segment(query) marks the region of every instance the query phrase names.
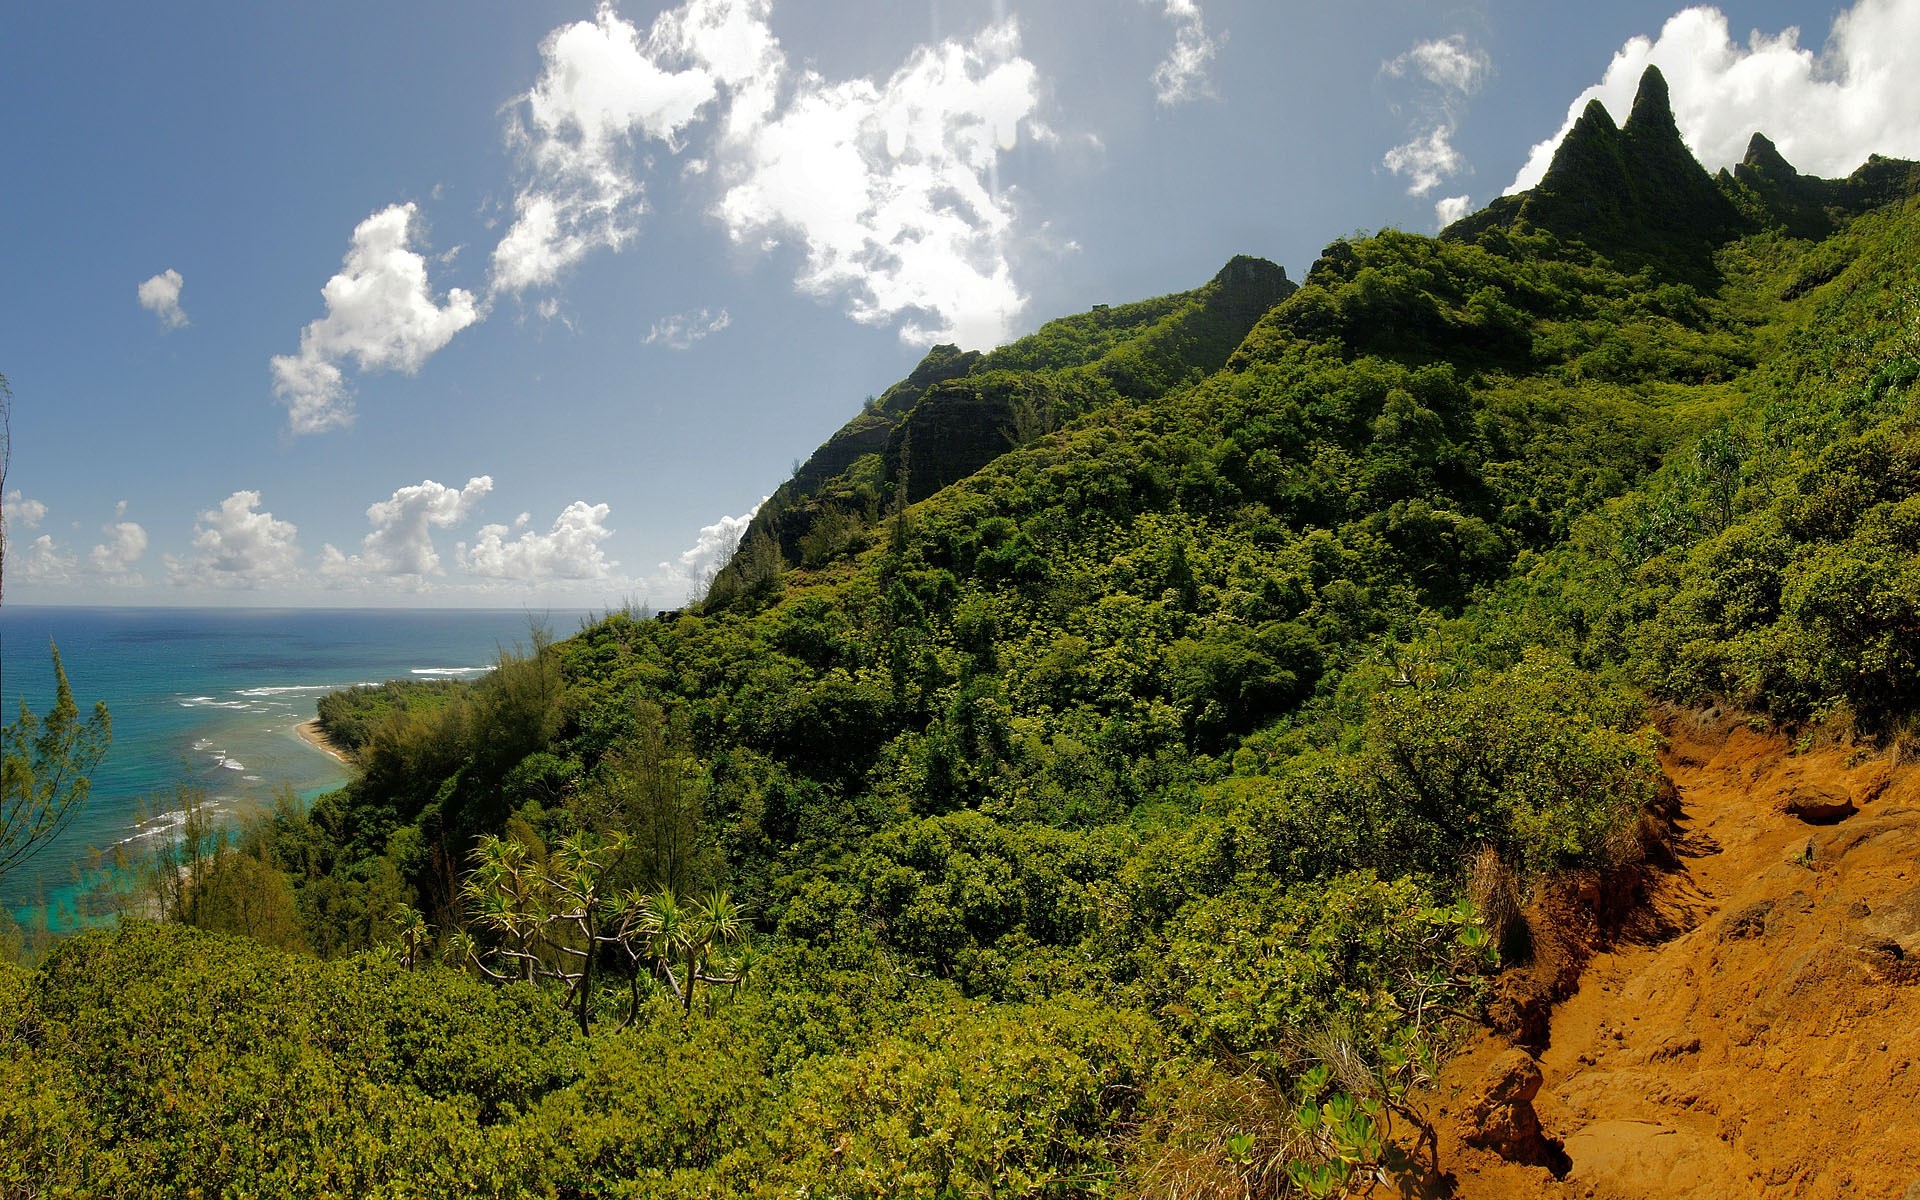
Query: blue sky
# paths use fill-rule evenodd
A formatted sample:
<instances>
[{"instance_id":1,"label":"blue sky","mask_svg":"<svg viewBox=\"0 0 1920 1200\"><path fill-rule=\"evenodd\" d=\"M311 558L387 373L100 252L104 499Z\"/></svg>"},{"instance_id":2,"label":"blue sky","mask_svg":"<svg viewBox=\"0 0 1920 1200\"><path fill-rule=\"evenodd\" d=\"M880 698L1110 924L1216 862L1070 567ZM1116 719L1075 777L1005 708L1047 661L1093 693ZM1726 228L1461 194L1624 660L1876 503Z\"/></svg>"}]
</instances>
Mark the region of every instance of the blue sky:
<instances>
[{"instance_id":1,"label":"blue sky","mask_svg":"<svg viewBox=\"0 0 1920 1200\"><path fill-rule=\"evenodd\" d=\"M14 5L2 15L5 189L0 189L0 368L14 387L5 593L14 603L602 606L630 599L673 605L709 570L753 507L863 402L906 373L933 340L985 347L1068 312L1197 286L1236 252L1268 256L1298 278L1332 238L1389 226L1428 233L1537 172L1572 110L1595 94L1622 115L1647 61L1666 70L1683 132L1711 167L1732 160L1759 127L1802 169L1843 174L1872 151L1920 158L1920 0L1721 5L1359 2L1337 5L1248 0L690 0L686 3L343 2L326 5Z\"/></svg>"}]
</instances>

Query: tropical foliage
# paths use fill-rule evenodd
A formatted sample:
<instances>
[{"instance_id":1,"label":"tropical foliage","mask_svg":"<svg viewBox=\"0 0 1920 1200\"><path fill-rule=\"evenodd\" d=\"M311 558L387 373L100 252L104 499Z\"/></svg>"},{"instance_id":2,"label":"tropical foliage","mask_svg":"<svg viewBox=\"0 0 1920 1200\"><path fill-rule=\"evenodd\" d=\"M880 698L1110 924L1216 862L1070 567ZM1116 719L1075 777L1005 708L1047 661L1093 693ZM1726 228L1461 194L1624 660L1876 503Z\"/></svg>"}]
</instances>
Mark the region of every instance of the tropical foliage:
<instances>
[{"instance_id":1,"label":"tropical foliage","mask_svg":"<svg viewBox=\"0 0 1920 1200\"><path fill-rule=\"evenodd\" d=\"M1660 783L1647 701L1728 702L1767 718L1909 737L1920 654L1919 208L1884 169L1857 187L1797 185L1769 161L1717 181L1676 158L1655 87L1623 131L1594 124L1543 194L1430 239L1392 232L1332 244L1297 288L1272 267L1240 259L1199 292L1072 317L987 356L937 347L910 378L871 401L780 490L702 603L655 617L619 611L458 687L361 691L323 703L322 721L357 754L353 782L307 808L290 802L172 863L174 928L133 925L68 941L39 972L0 978L0 1178L18 1191L600 1195L1349 1195L1429 1143L1414 1091L1479 1004L1524 901L1565 874L1631 863ZM1583 231L1581 190L1653 163L1617 220ZM1661 178L1708 209L1646 207Z\"/></svg>"}]
</instances>

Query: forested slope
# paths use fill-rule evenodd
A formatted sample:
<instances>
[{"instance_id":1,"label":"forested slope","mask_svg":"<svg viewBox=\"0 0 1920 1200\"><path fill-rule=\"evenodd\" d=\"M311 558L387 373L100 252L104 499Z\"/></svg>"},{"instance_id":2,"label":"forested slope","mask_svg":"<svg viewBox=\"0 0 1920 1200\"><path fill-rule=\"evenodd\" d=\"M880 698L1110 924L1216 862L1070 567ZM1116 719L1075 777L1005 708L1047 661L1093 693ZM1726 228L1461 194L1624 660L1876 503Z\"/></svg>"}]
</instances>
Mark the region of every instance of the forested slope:
<instances>
[{"instance_id":1,"label":"forested slope","mask_svg":"<svg viewBox=\"0 0 1920 1200\"><path fill-rule=\"evenodd\" d=\"M280 951L206 932L141 927L74 938L41 971L0 982L0 1136L8 1185L307 1194L440 1191L454 1178L503 1195L1339 1194L1393 1156L1408 1091L1483 997L1498 954L1524 954L1523 901L1570 872L1634 873L1660 783L1646 701L1725 699L1780 721L1907 735L1920 650L1920 498L1911 385L1920 372L1920 214L1905 164L1843 189L1767 164L1714 180L1686 155L1655 80L1624 130L1573 136L1540 191L1429 239L1395 232L1334 242L1296 288L1271 265L1238 259L1198 292L1072 317L984 357L943 348L839 431L773 498L704 602L657 619L617 612L454 693L336 703L335 733L358 747L355 781L304 812L292 804L189 865L201 882L194 924L268 935ZM1579 199L1622 161L1662 164L1621 212ZM158 1065L102 1088L109 1062L137 1051Z\"/></svg>"}]
</instances>

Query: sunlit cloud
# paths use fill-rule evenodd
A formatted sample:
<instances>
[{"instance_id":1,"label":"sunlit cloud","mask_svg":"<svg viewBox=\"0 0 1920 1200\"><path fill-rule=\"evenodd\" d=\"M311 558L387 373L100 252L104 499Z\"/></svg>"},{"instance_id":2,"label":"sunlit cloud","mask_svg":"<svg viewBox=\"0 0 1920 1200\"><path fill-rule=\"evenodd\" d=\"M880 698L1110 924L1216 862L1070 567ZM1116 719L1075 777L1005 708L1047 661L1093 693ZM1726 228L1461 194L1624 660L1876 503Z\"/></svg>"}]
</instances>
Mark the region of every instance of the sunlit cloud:
<instances>
[{"instance_id":1,"label":"sunlit cloud","mask_svg":"<svg viewBox=\"0 0 1920 1200\"><path fill-rule=\"evenodd\" d=\"M604 5L593 20L558 29L544 42L542 78L516 108L509 137L521 151L525 176L515 198L515 221L494 252L493 288L504 293L548 286L594 250L622 250L636 234L645 207L647 144L675 156L698 140L700 149L677 173L713 191L712 212L736 244L764 254L790 245L799 252L798 288L804 293L840 302L857 322L897 326L903 339L920 345L943 339L984 346L1004 340L1025 303L1009 262L1016 209L997 181L999 160L1023 137L1045 136L1036 119L1039 73L1020 53L1018 24L1001 20L969 38L922 45L885 78L831 79L791 64L770 27L770 0L691 0L660 15L645 32ZM1168 9L1192 9L1191 0L1173 0Z\"/></svg>"},{"instance_id":2,"label":"sunlit cloud","mask_svg":"<svg viewBox=\"0 0 1920 1200\"><path fill-rule=\"evenodd\" d=\"M46 517L48 509L44 503L35 499L24 497L19 488L7 493L0 505L0 513L4 513L5 531L10 538L16 530L36 528Z\"/></svg>"},{"instance_id":3,"label":"sunlit cloud","mask_svg":"<svg viewBox=\"0 0 1920 1200\"><path fill-rule=\"evenodd\" d=\"M1395 147L1387 152L1382 161L1391 172L1408 177L1408 195L1424 196L1459 171L1464 164L1464 158L1450 143L1451 129L1443 125L1424 136Z\"/></svg>"},{"instance_id":4,"label":"sunlit cloud","mask_svg":"<svg viewBox=\"0 0 1920 1200\"><path fill-rule=\"evenodd\" d=\"M670 562L660 562L655 571L644 583L647 594L668 603L681 603L704 594L714 577L731 557L765 498L740 516L723 516L713 523L701 528L694 544Z\"/></svg>"},{"instance_id":5,"label":"sunlit cloud","mask_svg":"<svg viewBox=\"0 0 1920 1200\"><path fill-rule=\"evenodd\" d=\"M393 205L369 216L355 228L342 268L321 290L327 315L308 324L302 332L298 354L273 357L271 364L275 392L288 409L290 431L299 436L350 425L354 415L341 363L351 362L361 373L394 370L412 374L462 330L482 318L475 296L460 288L450 289L443 304L435 299L429 284L426 258L411 246L417 206L410 203Z\"/></svg>"},{"instance_id":6,"label":"sunlit cloud","mask_svg":"<svg viewBox=\"0 0 1920 1200\"><path fill-rule=\"evenodd\" d=\"M515 221L493 253L492 287L502 293L549 286L590 252L600 249L618 250L635 234L646 204L633 155L635 138L660 140L675 148L681 132L717 91L713 78L704 68L664 69L653 60L659 51L606 3L594 18L554 30L541 46L542 72L534 87L516 104L508 138L523 158L525 180L515 196Z\"/></svg>"},{"instance_id":7,"label":"sunlit cloud","mask_svg":"<svg viewBox=\"0 0 1920 1200\"><path fill-rule=\"evenodd\" d=\"M256 490L235 491L217 506L197 514L192 544L194 555L183 559L164 556L170 576L176 584L257 589L289 585L299 577L298 527L259 509L263 496Z\"/></svg>"},{"instance_id":8,"label":"sunlit cloud","mask_svg":"<svg viewBox=\"0 0 1920 1200\"><path fill-rule=\"evenodd\" d=\"M78 568L77 560L72 553L61 550L51 535L41 534L28 543L24 554L17 555L25 582L46 586L57 586L73 582Z\"/></svg>"},{"instance_id":9,"label":"sunlit cloud","mask_svg":"<svg viewBox=\"0 0 1920 1200\"><path fill-rule=\"evenodd\" d=\"M145 579L134 566L144 555L150 542L146 531L138 522L120 521L102 527L108 539L91 547L87 567L100 581L111 586L141 586Z\"/></svg>"},{"instance_id":10,"label":"sunlit cloud","mask_svg":"<svg viewBox=\"0 0 1920 1200\"><path fill-rule=\"evenodd\" d=\"M1385 64L1383 68L1387 73L1396 76L1416 75L1438 88L1465 96L1476 94L1491 71L1491 59L1485 52L1470 45L1464 35L1457 35L1416 43L1411 49Z\"/></svg>"},{"instance_id":11,"label":"sunlit cloud","mask_svg":"<svg viewBox=\"0 0 1920 1200\"><path fill-rule=\"evenodd\" d=\"M433 528L449 529L464 519L493 488L493 478L483 475L471 478L464 487L458 489L429 480L397 489L388 499L372 503L365 512L373 530L364 537L360 554L346 555L331 544L323 545L320 568L327 575L349 577L420 577L445 574L431 536Z\"/></svg>"},{"instance_id":12,"label":"sunlit cloud","mask_svg":"<svg viewBox=\"0 0 1920 1200\"><path fill-rule=\"evenodd\" d=\"M918 345L950 340L981 347L1004 340L1026 300L1013 279L1007 248L1015 217L1011 198L993 186L998 156L1014 146L1037 101L1037 72L1018 53L1018 29L1006 21L966 41L919 48L884 84L862 79L831 83L809 72L795 80L793 97L776 117L751 123L738 118L721 161L728 186L716 209L737 244L760 245L791 236L805 255L797 285L810 294L841 297L851 317L869 325L898 323L902 339Z\"/></svg>"},{"instance_id":13,"label":"sunlit cloud","mask_svg":"<svg viewBox=\"0 0 1920 1200\"><path fill-rule=\"evenodd\" d=\"M462 543L456 551L462 568L475 576L490 579L532 583L559 580L607 580L618 563L606 558L603 544L614 532L604 524L611 511L608 505L575 501L565 508L546 533L527 529L514 536L515 529L499 523L482 526L471 546ZM524 525L528 519L524 514L516 525Z\"/></svg>"},{"instance_id":14,"label":"sunlit cloud","mask_svg":"<svg viewBox=\"0 0 1920 1200\"><path fill-rule=\"evenodd\" d=\"M180 271L169 269L147 279L138 285L137 298L140 305L156 315L163 329L168 330L183 328L191 322L179 303L184 281Z\"/></svg>"}]
</instances>

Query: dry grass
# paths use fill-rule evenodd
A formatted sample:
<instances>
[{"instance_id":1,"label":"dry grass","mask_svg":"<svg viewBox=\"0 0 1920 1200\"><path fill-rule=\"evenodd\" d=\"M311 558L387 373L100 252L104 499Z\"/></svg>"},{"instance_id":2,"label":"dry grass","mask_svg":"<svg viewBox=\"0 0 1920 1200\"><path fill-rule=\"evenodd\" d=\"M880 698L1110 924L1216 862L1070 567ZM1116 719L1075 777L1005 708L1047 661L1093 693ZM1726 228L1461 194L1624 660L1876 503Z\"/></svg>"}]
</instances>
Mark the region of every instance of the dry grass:
<instances>
[{"instance_id":1,"label":"dry grass","mask_svg":"<svg viewBox=\"0 0 1920 1200\"><path fill-rule=\"evenodd\" d=\"M1133 1194L1145 1200L1276 1200L1291 1194L1285 1164L1302 1151L1290 1100L1254 1072L1235 1074L1209 1064L1196 1068L1180 1079L1141 1132L1133 1178ZM1230 1145L1236 1138L1252 1137L1251 1152L1238 1157Z\"/></svg>"}]
</instances>

